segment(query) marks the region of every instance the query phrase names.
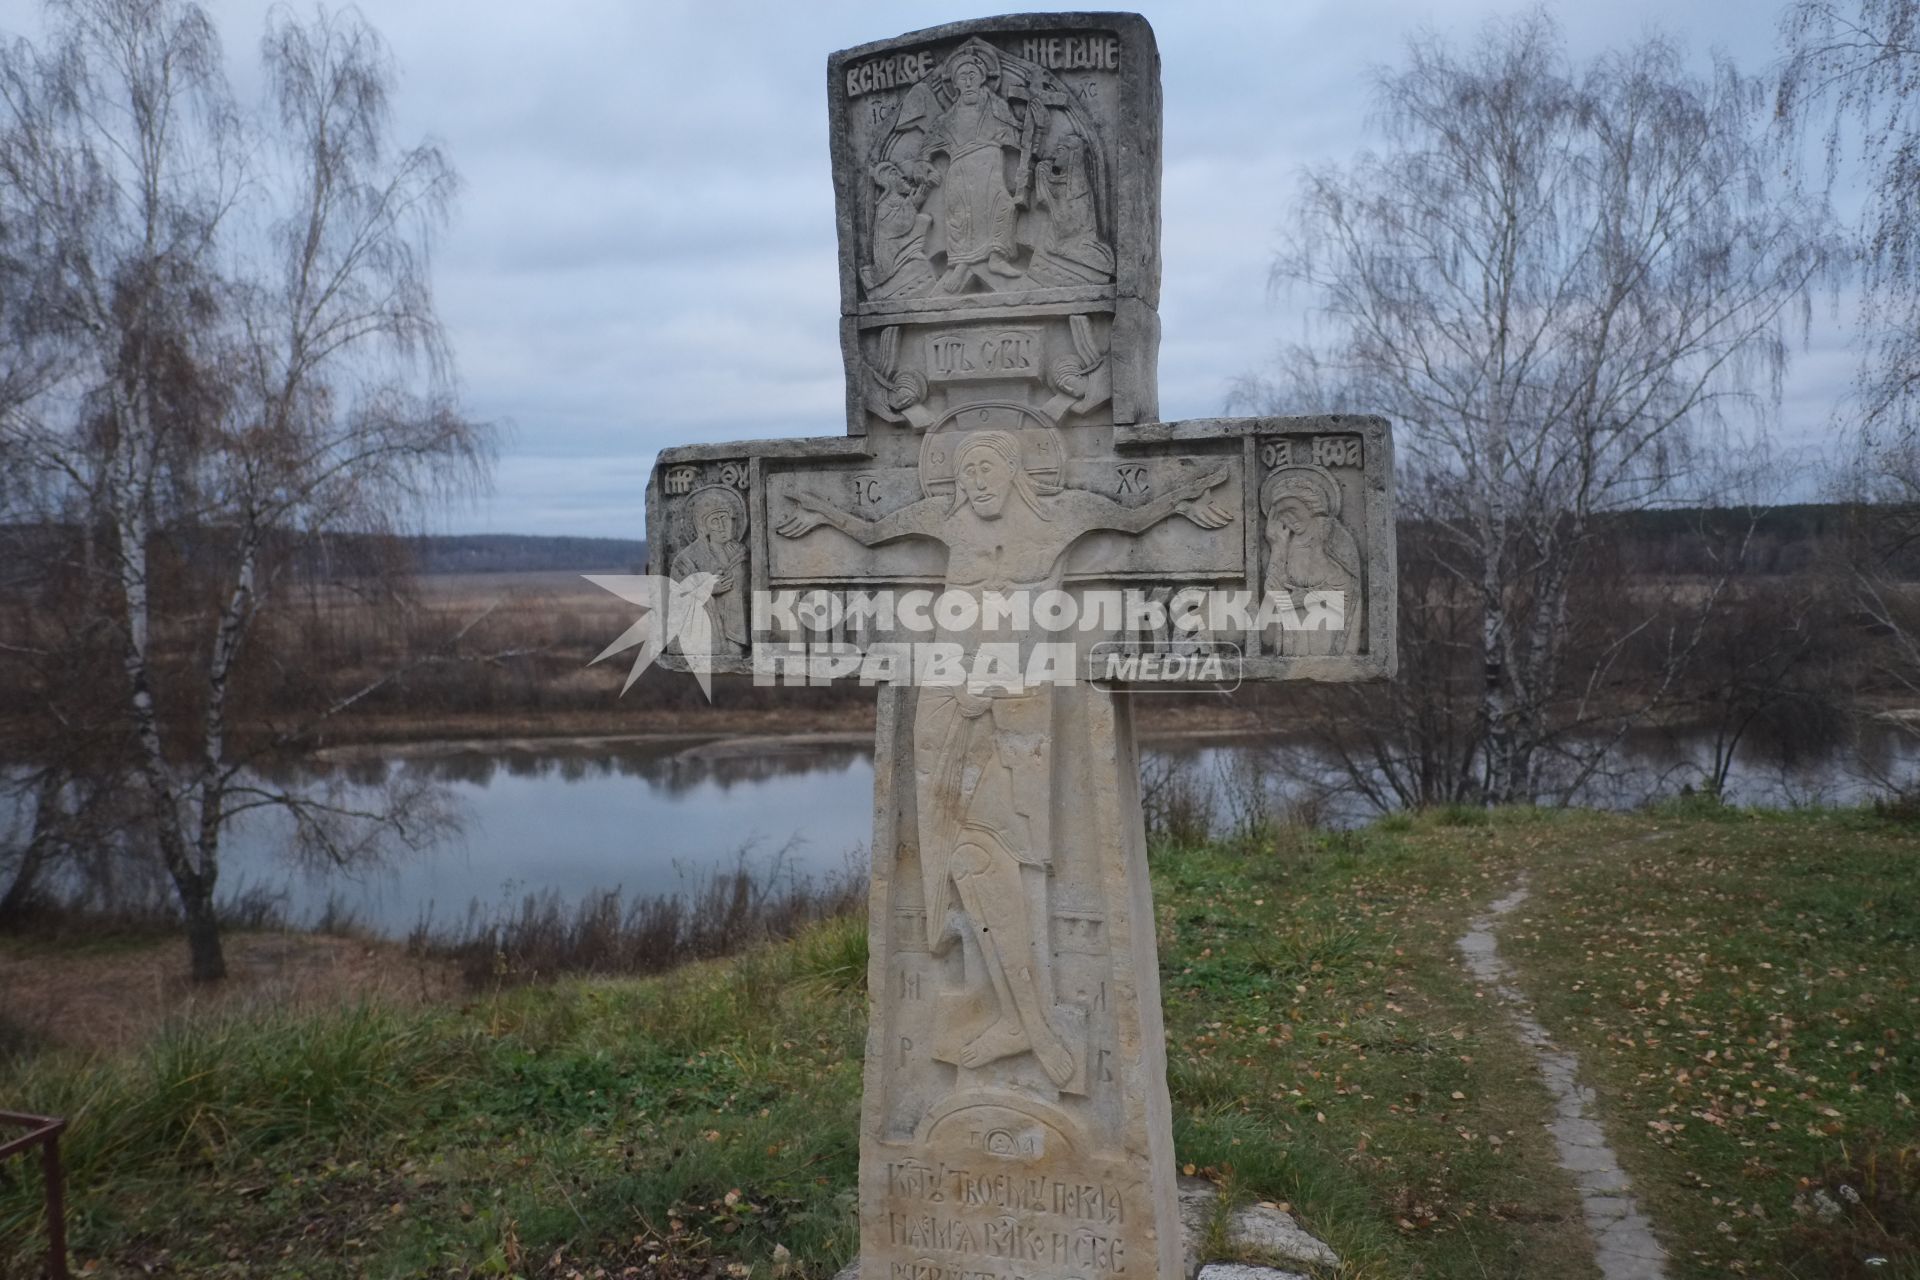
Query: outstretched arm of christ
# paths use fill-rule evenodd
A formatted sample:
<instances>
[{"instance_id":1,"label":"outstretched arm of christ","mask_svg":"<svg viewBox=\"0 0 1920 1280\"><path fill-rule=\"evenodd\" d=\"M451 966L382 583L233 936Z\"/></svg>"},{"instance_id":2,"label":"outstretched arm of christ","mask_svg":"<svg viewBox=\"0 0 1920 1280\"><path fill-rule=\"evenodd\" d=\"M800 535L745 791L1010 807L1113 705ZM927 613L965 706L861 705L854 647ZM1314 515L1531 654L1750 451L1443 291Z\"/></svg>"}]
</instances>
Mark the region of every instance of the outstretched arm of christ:
<instances>
[{"instance_id":1,"label":"outstretched arm of christ","mask_svg":"<svg viewBox=\"0 0 1920 1280\"><path fill-rule=\"evenodd\" d=\"M1176 514L1182 515L1204 529L1219 529L1234 519L1230 512L1210 502L1201 502L1206 493L1229 480L1229 472L1221 469L1181 484L1159 498L1138 507L1129 507L1086 490L1067 490L1062 495L1081 532L1112 530L1133 534L1141 533Z\"/></svg>"},{"instance_id":2,"label":"outstretched arm of christ","mask_svg":"<svg viewBox=\"0 0 1920 1280\"><path fill-rule=\"evenodd\" d=\"M839 509L805 491L798 491L791 498L796 510L774 529L783 537L797 538L824 524L837 529L868 547L910 536L936 537L947 503L933 499L923 499L877 520L871 520Z\"/></svg>"}]
</instances>

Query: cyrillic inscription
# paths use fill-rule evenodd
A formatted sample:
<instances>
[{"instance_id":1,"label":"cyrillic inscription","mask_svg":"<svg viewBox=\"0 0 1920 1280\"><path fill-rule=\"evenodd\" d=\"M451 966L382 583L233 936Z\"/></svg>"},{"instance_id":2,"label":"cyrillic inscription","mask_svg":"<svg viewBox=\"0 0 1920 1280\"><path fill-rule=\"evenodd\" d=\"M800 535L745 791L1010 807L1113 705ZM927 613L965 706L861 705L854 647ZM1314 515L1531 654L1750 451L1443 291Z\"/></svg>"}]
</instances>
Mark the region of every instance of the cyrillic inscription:
<instances>
[{"instance_id":1,"label":"cyrillic inscription","mask_svg":"<svg viewBox=\"0 0 1920 1280\"><path fill-rule=\"evenodd\" d=\"M1358 467L1362 465L1362 442L1359 436L1318 436L1313 438L1312 450L1313 464L1321 467L1344 466Z\"/></svg>"},{"instance_id":2,"label":"cyrillic inscription","mask_svg":"<svg viewBox=\"0 0 1920 1280\"><path fill-rule=\"evenodd\" d=\"M1040 1175L978 1170L909 1159L887 1163L887 1178L889 1194L907 1200L956 1208L988 1208L1004 1211L1050 1214L1072 1220L1112 1225L1126 1221L1120 1189L1110 1184L1062 1180Z\"/></svg>"},{"instance_id":3,"label":"cyrillic inscription","mask_svg":"<svg viewBox=\"0 0 1920 1280\"><path fill-rule=\"evenodd\" d=\"M1021 40L1018 48L1019 55L1027 60L1052 70L1118 70L1120 63L1120 39L1112 35L1032 37Z\"/></svg>"},{"instance_id":4,"label":"cyrillic inscription","mask_svg":"<svg viewBox=\"0 0 1920 1280\"><path fill-rule=\"evenodd\" d=\"M1038 376L1039 330L1034 327L983 331L950 331L933 334L928 339L928 369L930 378L935 381Z\"/></svg>"},{"instance_id":5,"label":"cyrillic inscription","mask_svg":"<svg viewBox=\"0 0 1920 1280\"><path fill-rule=\"evenodd\" d=\"M934 55L929 49L915 52L893 54L863 62L847 70L845 84L847 97L854 98L873 92L911 85L927 75L934 65Z\"/></svg>"},{"instance_id":6,"label":"cyrillic inscription","mask_svg":"<svg viewBox=\"0 0 1920 1280\"><path fill-rule=\"evenodd\" d=\"M955 1255L962 1258L988 1258L1054 1267L1069 1267L1112 1276L1126 1275L1125 1240L1086 1228L1058 1230L1039 1227L1011 1214L975 1221L933 1213L909 1215L888 1214L887 1242L895 1247Z\"/></svg>"}]
</instances>

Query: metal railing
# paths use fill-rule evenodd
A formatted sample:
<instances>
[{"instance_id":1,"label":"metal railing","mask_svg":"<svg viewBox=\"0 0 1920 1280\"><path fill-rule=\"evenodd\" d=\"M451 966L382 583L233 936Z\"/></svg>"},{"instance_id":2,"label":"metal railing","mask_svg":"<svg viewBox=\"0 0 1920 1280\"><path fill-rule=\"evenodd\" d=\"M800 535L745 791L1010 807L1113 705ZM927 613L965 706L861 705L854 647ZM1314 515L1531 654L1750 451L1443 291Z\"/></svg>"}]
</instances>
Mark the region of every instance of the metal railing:
<instances>
[{"instance_id":1,"label":"metal railing","mask_svg":"<svg viewBox=\"0 0 1920 1280\"><path fill-rule=\"evenodd\" d=\"M0 1162L36 1145L41 1149L49 1250L46 1274L49 1280L69 1280L65 1230L64 1178L59 1149L59 1139L68 1123L63 1119L0 1111L0 1126L27 1129L22 1136L0 1143Z\"/></svg>"}]
</instances>

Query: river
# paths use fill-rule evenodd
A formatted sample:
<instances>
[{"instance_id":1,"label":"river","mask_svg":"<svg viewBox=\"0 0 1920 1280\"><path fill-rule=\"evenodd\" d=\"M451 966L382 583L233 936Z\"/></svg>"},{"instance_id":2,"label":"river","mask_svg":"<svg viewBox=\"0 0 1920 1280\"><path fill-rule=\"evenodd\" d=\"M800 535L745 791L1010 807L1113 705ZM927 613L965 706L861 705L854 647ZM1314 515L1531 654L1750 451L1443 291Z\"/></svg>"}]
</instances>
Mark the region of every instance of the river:
<instances>
[{"instance_id":1,"label":"river","mask_svg":"<svg viewBox=\"0 0 1920 1280\"><path fill-rule=\"evenodd\" d=\"M851 737L822 735L798 739L544 741L539 739L338 749L294 769L355 791L397 776L438 784L461 830L435 848L399 857L377 870L309 872L288 864L284 823L268 813L242 820L229 837L223 877L227 890L280 894L294 920L312 920L331 901L361 925L397 937L428 916L443 923L463 919L474 901L490 907L549 890L568 900L617 887L630 895L670 893L744 862L765 874L824 876L863 868L871 831L871 748ZM1223 827L1253 806L1275 815L1299 799L1314 761L1307 747L1255 738L1150 738L1142 757L1150 777L1178 776ZM1729 778L1728 797L1737 803L1765 806L1860 802L1874 793L1873 777L1920 769L1914 740L1883 731L1852 748L1798 761L1744 759ZM1711 747L1703 736L1642 733L1621 744L1612 774L1589 782L1580 802L1613 808L1637 805L1696 780ZM1316 820L1343 826L1367 819L1370 808L1350 794L1335 791L1312 806ZM1288 777L1278 770L1276 744L1293 761Z\"/></svg>"}]
</instances>

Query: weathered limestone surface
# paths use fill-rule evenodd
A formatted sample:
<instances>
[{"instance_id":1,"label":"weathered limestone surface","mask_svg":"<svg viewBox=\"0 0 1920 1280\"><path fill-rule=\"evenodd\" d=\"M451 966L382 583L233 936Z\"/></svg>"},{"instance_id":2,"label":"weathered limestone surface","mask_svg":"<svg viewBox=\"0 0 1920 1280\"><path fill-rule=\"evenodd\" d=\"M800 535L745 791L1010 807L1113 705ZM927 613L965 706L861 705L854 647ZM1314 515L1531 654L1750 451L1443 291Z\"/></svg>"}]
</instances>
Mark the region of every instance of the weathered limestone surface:
<instances>
[{"instance_id":1,"label":"weathered limestone surface","mask_svg":"<svg viewBox=\"0 0 1920 1280\"><path fill-rule=\"evenodd\" d=\"M749 592L928 586L947 584L956 538L984 527L920 520L912 536L877 536L932 502L959 505L961 451L994 435L1018 481L986 548L1014 539L1033 544L1025 587L1135 587L1166 599L1183 586L1344 596L1345 624L1336 629L1210 628L1200 640L1243 656L1243 679L1376 679L1391 674L1395 638L1391 436L1383 419L1337 415L1157 422L1160 102L1158 54L1147 22L1131 13L1023 14L947 25L833 54L828 69L848 436L696 445L662 451L648 489L648 534L657 572L714 573L712 670L750 673L755 647L821 637L775 620L742 639ZM1084 644L1170 645L1165 625L1153 632L1108 627L1079 635ZM851 639L868 646L896 638L879 626Z\"/></svg>"},{"instance_id":2,"label":"weathered limestone surface","mask_svg":"<svg viewBox=\"0 0 1920 1280\"><path fill-rule=\"evenodd\" d=\"M691 446L662 452L647 491L654 573L710 575L711 668L748 673L771 652L827 639L864 653L895 639L940 640L971 656L1003 641L1030 655L1039 629L942 614L936 636L904 636L896 626L754 616L748 593L924 588L970 599L1134 588L1166 599L1186 587L1278 594L1310 612L1315 598L1345 601L1331 626L1230 620L1185 637L1108 615L1070 638L1086 652L1174 647L1234 655L1242 678L1356 680L1390 675L1395 631L1390 429L1381 418L1332 416L1157 422L1160 88L1154 36L1136 14L1025 14L952 24L833 54L827 66L849 434L844 439ZM873 1280L1174 1280L1187 1274L1174 1170L1157 960L1126 673L1063 687L975 679L961 686L889 685L880 696L870 917L872 1001L861 1133L861 1271ZM1326 1260L1267 1218L1238 1215L1231 1228L1271 1254Z\"/></svg>"},{"instance_id":3,"label":"weathered limestone surface","mask_svg":"<svg viewBox=\"0 0 1920 1280\"><path fill-rule=\"evenodd\" d=\"M870 989L877 993L866 1055L862 1143L862 1256L870 1275L906 1267L916 1280L947 1280L947 1270L1027 1276L1173 1276L1182 1272L1155 943L1136 788L1138 772L1127 700L1106 691L1083 688L1041 692L1036 725L982 726L995 753L1014 740L1034 796L1029 815L1050 829L1020 852L1045 850L1045 866L1007 860L972 873L960 859L1002 859L988 840L949 851L947 871L930 875L924 861L945 837L917 811L947 760L946 729L923 710L935 690L888 691L881 704L876 841L899 851L891 866L876 865L872 888ZM997 874L1008 879L1004 908L967 882ZM988 798L971 812L990 817Z\"/></svg>"},{"instance_id":4,"label":"weathered limestone surface","mask_svg":"<svg viewBox=\"0 0 1920 1280\"><path fill-rule=\"evenodd\" d=\"M1259 1258L1270 1262L1338 1268L1339 1258L1331 1248L1299 1227L1290 1214L1270 1206L1256 1205L1230 1210L1225 1227L1226 1252L1238 1259ZM1202 1178L1179 1177L1177 1191L1182 1237L1183 1276L1198 1280L1305 1280L1299 1273L1260 1262L1208 1260L1207 1253L1215 1217L1220 1212L1218 1189ZM858 1260L838 1272L834 1280L859 1280L861 1269Z\"/></svg>"}]
</instances>

